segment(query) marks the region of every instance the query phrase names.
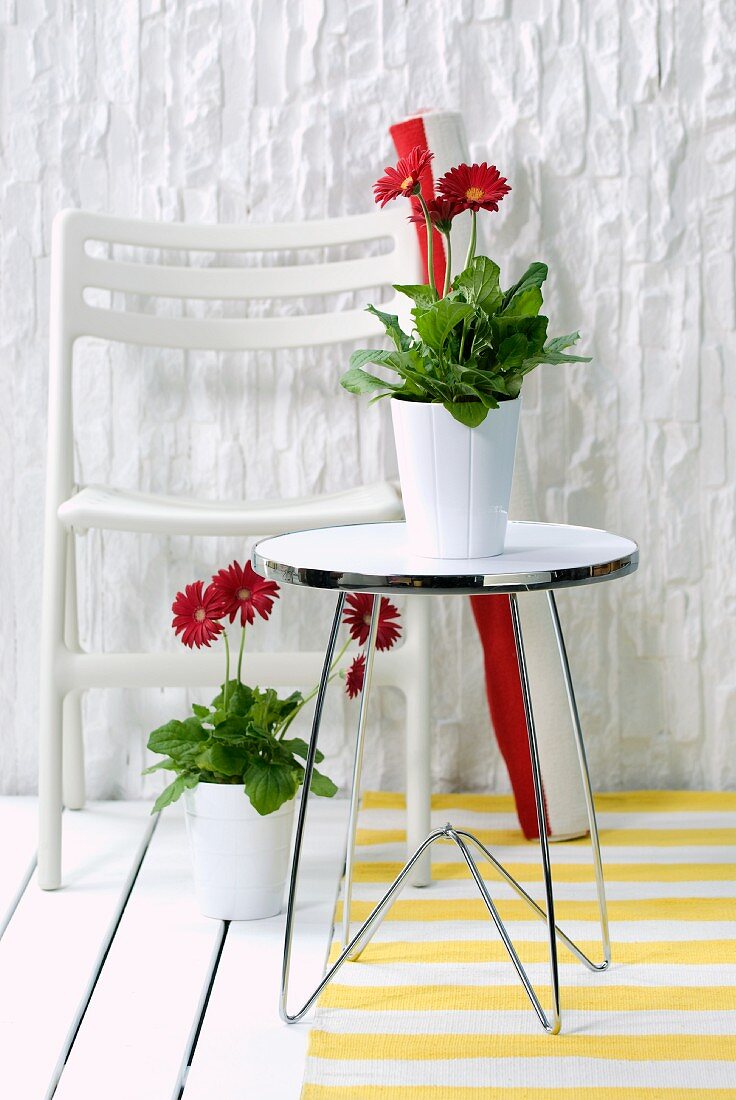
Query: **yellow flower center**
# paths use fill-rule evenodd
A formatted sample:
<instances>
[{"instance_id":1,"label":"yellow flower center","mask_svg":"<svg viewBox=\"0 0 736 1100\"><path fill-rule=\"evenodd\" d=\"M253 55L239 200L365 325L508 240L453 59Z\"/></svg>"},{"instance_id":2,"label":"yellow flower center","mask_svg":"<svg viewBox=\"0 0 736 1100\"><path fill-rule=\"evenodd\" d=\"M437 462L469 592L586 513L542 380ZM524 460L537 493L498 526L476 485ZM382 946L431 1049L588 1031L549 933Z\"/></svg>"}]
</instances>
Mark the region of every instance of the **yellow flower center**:
<instances>
[{"instance_id":1,"label":"yellow flower center","mask_svg":"<svg viewBox=\"0 0 736 1100\"><path fill-rule=\"evenodd\" d=\"M401 184L400 188L403 192L413 187L413 176L407 176Z\"/></svg>"},{"instance_id":2,"label":"yellow flower center","mask_svg":"<svg viewBox=\"0 0 736 1100\"><path fill-rule=\"evenodd\" d=\"M466 199L471 202L479 202L483 200L484 196L484 190L478 187L469 187L465 194Z\"/></svg>"},{"instance_id":3,"label":"yellow flower center","mask_svg":"<svg viewBox=\"0 0 736 1100\"><path fill-rule=\"evenodd\" d=\"M251 594L250 590L246 588L241 588L237 593L237 598L242 601L244 601L250 598Z\"/></svg>"},{"instance_id":4,"label":"yellow flower center","mask_svg":"<svg viewBox=\"0 0 736 1100\"><path fill-rule=\"evenodd\" d=\"M194 617L196 621L201 622L205 620L206 616L204 609L200 607L195 612Z\"/></svg>"}]
</instances>

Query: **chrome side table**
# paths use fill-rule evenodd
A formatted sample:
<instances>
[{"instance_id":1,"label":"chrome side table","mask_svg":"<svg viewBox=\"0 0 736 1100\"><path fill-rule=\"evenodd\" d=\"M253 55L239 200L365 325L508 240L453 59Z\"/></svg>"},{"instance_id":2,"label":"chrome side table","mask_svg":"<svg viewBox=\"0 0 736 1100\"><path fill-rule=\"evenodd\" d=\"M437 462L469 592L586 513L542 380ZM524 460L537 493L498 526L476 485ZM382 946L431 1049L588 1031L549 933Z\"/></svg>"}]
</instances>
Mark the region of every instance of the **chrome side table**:
<instances>
[{"instance_id":1,"label":"chrome side table","mask_svg":"<svg viewBox=\"0 0 736 1100\"><path fill-rule=\"evenodd\" d=\"M544 1030L553 1035L560 1031L557 940L591 971L605 970L610 962L610 946L600 846L583 738L554 590L610 580L636 571L639 551L633 541L598 530L554 524L510 522L504 554L492 558L435 560L411 555L406 548L406 529L403 523L368 524L312 530L263 539L253 549L252 562L258 574L279 582L339 592L317 696L296 831L287 910L279 1013L286 1023L296 1022L304 1016L347 959L358 959L416 862L431 845L443 838L456 843ZM381 594L398 594L421 598L437 594L509 594L531 757L544 883L544 906L537 902L474 835L449 823L430 832L353 937L349 936L355 837L368 701ZM303 1006L293 1014L288 1011L287 1002L300 858L311 782L326 691L347 593L363 591L374 595L359 713L348 832L343 909L343 950ZM585 794L593 856L602 941L602 961L594 962L555 924L553 887L542 781L517 593L546 590L564 677ZM477 864L478 852L547 926L552 997L552 1013L546 1014L512 942Z\"/></svg>"}]
</instances>

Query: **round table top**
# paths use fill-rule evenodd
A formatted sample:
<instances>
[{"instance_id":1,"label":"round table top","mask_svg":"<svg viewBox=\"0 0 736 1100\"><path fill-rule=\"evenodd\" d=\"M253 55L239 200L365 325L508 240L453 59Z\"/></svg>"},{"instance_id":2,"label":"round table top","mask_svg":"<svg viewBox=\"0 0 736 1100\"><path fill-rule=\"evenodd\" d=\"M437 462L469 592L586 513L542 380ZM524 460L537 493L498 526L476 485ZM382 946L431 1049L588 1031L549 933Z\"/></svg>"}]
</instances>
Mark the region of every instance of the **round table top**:
<instances>
[{"instance_id":1,"label":"round table top","mask_svg":"<svg viewBox=\"0 0 736 1100\"><path fill-rule=\"evenodd\" d=\"M355 592L441 594L506 593L562 588L608 580L634 572L638 565L638 547L634 541L596 529L567 525L511 521L508 525L504 552L498 556L469 559L434 559L410 553L407 547L407 532L405 523L387 522L314 529L265 538L254 545L252 565L260 575L279 582L315 588Z\"/></svg>"}]
</instances>

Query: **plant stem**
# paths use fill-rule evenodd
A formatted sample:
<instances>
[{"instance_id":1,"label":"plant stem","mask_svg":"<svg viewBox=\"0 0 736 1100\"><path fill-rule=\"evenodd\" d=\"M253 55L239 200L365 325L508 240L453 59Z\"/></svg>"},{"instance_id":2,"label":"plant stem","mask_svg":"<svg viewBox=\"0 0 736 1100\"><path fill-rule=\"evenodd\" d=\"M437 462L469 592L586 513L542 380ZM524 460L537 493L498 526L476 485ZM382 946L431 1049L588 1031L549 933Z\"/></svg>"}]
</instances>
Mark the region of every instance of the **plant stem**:
<instances>
[{"instance_id":1,"label":"plant stem","mask_svg":"<svg viewBox=\"0 0 736 1100\"><path fill-rule=\"evenodd\" d=\"M425 218L427 237L427 258L428 278L429 284L432 290L437 294L434 275L433 250L433 227L427 205L420 192L417 196L421 205Z\"/></svg>"},{"instance_id":2,"label":"plant stem","mask_svg":"<svg viewBox=\"0 0 736 1100\"><path fill-rule=\"evenodd\" d=\"M237 679L240 684L241 682L241 673L246 633L246 626L243 624L242 630L239 650L237 668Z\"/></svg>"},{"instance_id":3,"label":"plant stem","mask_svg":"<svg viewBox=\"0 0 736 1100\"><path fill-rule=\"evenodd\" d=\"M466 335L467 327L467 318L463 319L463 324L459 356L459 361L461 365L463 361L463 354Z\"/></svg>"},{"instance_id":4,"label":"plant stem","mask_svg":"<svg viewBox=\"0 0 736 1100\"><path fill-rule=\"evenodd\" d=\"M447 296L450 287L451 277L452 254L451 245L451 234L449 230L444 236L446 241L446 266L443 293L443 297Z\"/></svg>"},{"instance_id":5,"label":"plant stem","mask_svg":"<svg viewBox=\"0 0 736 1100\"><path fill-rule=\"evenodd\" d=\"M467 255L465 263L465 268L467 269L473 261L475 254L477 235L477 216L476 211L471 211L472 220L471 227L471 233Z\"/></svg>"},{"instance_id":6,"label":"plant stem","mask_svg":"<svg viewBox=\"0 0 736 1100\"><path fill-rule=\"evenodd\" d=\"M225 711L227 711L229 690L230 668L230 653L229 642L226 630L223 630L223 636L225 648L226 660L226 671L223 698L223 703Z\"/></svg>"},{"instance_id":7,"label":"plant stem","mask_svg":"<svg viewBox=\"0 0 736 1100\"><path fill-rule=\"evenodd\" d=\"M276 729L275 734L280 739L286 731L293 720L299 712L317 694L318 688L316 685L301 701L289 715L282 726ZM337 667L353 639L349 636L331 664L328 679L328 683L339 673Z\"/></svg>"}]
</instances>

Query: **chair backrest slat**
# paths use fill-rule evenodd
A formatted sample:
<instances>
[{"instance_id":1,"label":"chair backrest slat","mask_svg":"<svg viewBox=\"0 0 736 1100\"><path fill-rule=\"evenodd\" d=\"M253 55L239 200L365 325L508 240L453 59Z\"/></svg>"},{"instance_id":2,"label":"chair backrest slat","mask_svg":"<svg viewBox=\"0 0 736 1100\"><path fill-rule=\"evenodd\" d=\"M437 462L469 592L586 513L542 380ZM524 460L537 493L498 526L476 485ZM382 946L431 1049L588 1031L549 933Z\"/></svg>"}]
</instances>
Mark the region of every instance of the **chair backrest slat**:
<instances>
[{"instance_id":1,"label":"chair backrest slat","mask_svg":"<svg viewBox=\"0 0 736 1100\"><path fill-rule=\"evenodd\" d=\"M171 318L147 314L101 309L84 305L78 313L79 326L73 337L84 335L141 346L176 348L191 350L226 351L301 348L373 338L382 334L384 330L374 317L363 310L346 310L329 314L325 313L294 316L239 319L231 318Z\"/></svg>"},{"instance_id":2,"label":"chair backrest slat","mask_svg":"<svg viewBox=\"0 0 736 1100\"><path fill-rule=\"evenodd\" d=\"M81 265L81 278L84 288L98 288L159 297L232 300L245 299L265 299L335 293L351 290L382 286L400 279L405 269L400 253L395 250L387 254L360 259L301 265L240 268L187 267L105 260L84 255Z\"/></svg>"},{"instance_id":3,"label":"chair backrest slat","mask_svg":"<svg viewBox=\"0 0 736 1100\"><path fill-rule=\"evenodd\" d=\"M75 210L64 210L56 217L64 223L64 232L79 241L88 240L152 249L212 252L237 252L309 249L358 243L397 235L406 225L406 207L354 215L290 223L259 223L203 225L169 222L153 222L140 219L130 219ZM410 227L407 235L410 240L413 231Z\"/></svg>"}]
</instances>

